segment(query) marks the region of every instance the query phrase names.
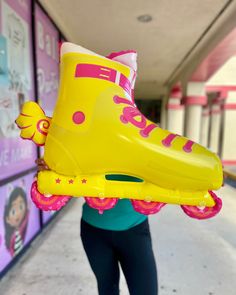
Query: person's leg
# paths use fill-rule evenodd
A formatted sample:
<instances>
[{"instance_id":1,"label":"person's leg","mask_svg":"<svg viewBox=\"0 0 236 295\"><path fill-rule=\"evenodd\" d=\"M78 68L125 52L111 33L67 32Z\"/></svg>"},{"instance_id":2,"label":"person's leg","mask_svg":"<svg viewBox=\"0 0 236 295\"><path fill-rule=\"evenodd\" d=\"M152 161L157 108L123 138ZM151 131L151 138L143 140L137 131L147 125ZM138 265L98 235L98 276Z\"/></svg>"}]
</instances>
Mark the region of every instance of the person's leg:
<instances>
[{"instance_id":1,"label":"person's leg","mask_svg":"<svg viewBox=\"0 0 236 295\"><path fill-rule=\"evenodd\" d=\"M151 295L157 295L158 293L157 273L155 260L152 248L151 238L149 228L148 221L146 221L141 224L134 227L126 231L120 232L116 237L115 243L119 256L120 263L126 279L130 294L131 295L142 295L146 294Z\"/></svg>"},{"instance_id":2,"label":"person's leg","mask_svg":"<svg viewBox=\"0 0 236 295\"><path fill-rule=\"evenodd\" d=\"M81 220L81 239L91 267L96 277L98 286L99 295L119 295L119 271L118 260L113 250L112 245L112 238L111 231L99 229L92 226L85 222L86 221Z\"/></svg>"}]
</instances>

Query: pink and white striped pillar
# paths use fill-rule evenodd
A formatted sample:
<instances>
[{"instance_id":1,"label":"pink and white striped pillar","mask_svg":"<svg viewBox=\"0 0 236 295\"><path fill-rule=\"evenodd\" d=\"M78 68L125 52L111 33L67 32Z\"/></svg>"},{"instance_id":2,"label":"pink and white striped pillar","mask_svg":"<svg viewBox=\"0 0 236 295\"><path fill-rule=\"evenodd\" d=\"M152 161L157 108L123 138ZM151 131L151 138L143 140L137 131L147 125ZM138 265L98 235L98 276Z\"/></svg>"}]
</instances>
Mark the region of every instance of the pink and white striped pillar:
<instances>
[{"instance_id":1,"label":"pink and white striped pillar","mask_svg":"<svg viewBox=\"0 0 236 295\"><path fill-rule=\"evenodd\" d=\"M223 113L224 121L223 130L222 149L221 156L223 164L224 165L236 165L236 86L232 85L234 86L224 86L224 87L225 92L227 92L227 97L223 106L223 110L224 114Z\"/></svg>"},{"instance_id":2,"label":"pink and white striped pillar","mask_svg":"<svg viewBox=\"0 0 236 295\"><path fill-rule=\"evenodd\" d=\"M183 135L184 129L184 105L181 104L182 94L182 92L180 86L174 86L171 91L169 97L167 108L168 115L167 116L167 129L172 132L179 135Z\"/></svg>"},{"instance_id":3,"label":"pink and white striped pillar","mask_svg":"<svg viewBox=\"0 0 236 295\"><path fill-rule=\"evenodd\" d=\"M219 154L220 150L220 143L222 124L223 124L222 119L223 111L222 107L224 103L225 96L225 92L223 91L219 91L219 96L216 98L212 100L211 108L210 112L211 120L211 125L209 141L209 148L214 152L218 154Z\"/></svg>"},{"instance_id":4,"label":"pink and white striped pillar","mask_svg":"<svg viewBox=\"0 0 236 295\"><path fill-rule=\"evenodd\" d=\"M200 143L201 139L201 130L202 112L203 106L207 104L207 98L205 94L205 84L203 83L193 82L189 82L187 86L187 95L184 99L186 108L185 129L185 135L192 140L198 143Z\"/></svg>"},{"instance_id":5,"label":"pink and white striped pillar","mask_svg":"<svg viewBox=\"0 0 236 295\"><path fill-rule=\"evenodd\" d=\"M206 147L208 147L209 130L210 126L210 109L208 104L205 106L203 106L202 117L201 122L200 139L200 144Z\"/></svg>"}]
</instances>

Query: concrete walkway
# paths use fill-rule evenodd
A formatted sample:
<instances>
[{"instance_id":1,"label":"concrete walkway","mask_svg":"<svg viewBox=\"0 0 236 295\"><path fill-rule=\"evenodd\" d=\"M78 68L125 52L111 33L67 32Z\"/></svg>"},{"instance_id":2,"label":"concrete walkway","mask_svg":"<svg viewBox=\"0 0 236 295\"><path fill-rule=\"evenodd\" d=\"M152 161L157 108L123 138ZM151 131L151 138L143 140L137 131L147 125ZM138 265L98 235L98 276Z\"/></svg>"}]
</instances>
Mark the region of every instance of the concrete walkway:
<instances>
[{"instance_id":1,"label":"concrete walkway","mask_svg":"<svg viewBox=\"0 0 236 295\"><path fill-rule=\"evenodd\" d=\"M186 216L178 206L167 206L157 215L150 217L150 221L153 239L153 246L158 266L159 274L160 295L169 295L173 294L186 295L236 295L236 190L229 186L225 186L219 193L223 199L224 207L221 214L217 217L207 221L201 221L193 220ZM97 295L96 284L93 274L90 269L80 241L79 228L82 200L75 200L67 207L35 242L20 261L7 275L0 283L0 295L6 295ZM121 295L127 295L128 293L124 278L122 276L121 285Z\"/></svg>"}]
</instances>

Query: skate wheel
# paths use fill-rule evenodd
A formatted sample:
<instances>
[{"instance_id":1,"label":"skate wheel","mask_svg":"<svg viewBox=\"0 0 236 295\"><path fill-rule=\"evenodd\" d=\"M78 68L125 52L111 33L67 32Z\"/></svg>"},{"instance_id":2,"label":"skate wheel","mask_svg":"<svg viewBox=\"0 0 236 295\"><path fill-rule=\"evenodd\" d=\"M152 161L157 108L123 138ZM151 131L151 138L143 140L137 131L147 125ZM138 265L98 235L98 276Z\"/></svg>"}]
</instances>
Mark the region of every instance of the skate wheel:
<instances>
[{"instance_id":1,"label":"skate wheel","mask_svg":"<svg viewBox=\"0 0 236 295\"><path fill-rule=\"evenodd\" d=\"M71 197L67 196L52 195L47 197L46 195L40 193L37 188L37 181L33 182L31 189L31 196L32 200L37 207L42 210L46 211L50 211L54 210L56 211L60 209L68 202Z\"/></svg>"},{"instance_id":2,"label":"skate wheel","mask_svg":"<svg viewBox=\"0 0 236 295\"><path fill-rule=\"evenodd\" d=\"M222 200L216 196L216 194L211 191L209 191L210 195L211 195L215 202L215 206L211 207L202 207L194 206L182 205L181 208L183 209L184 213L188 215L189 217L197 219L206 219L211 218L218 214L222 207Z\"/></svg>"},{"instance_id":3,"label":"skate wheel","mask_svg":"<svg viewBox=\"0 0 236 295\"><path fill-rule=\"evenodd\" d=\"M118 200L117 198L108 198L90 197L85 197L86 202L90 207L98 210L99 212L99 214L103 214L104 210L108 210L111 209L117 204Z\"/></svg>"},{"instance_id":4,"label":"skate wheel","mask_svg":"<svg viewBox=\"0 0 236 295\"><path fill-rule=\"evenodd\" d=\"M150 202L142 200L131 200L132 205L135 210L136 211L145 215L148 215L158 213L161 209L162 207L166 205L166 203L156 202Z\"/></svg>"}]
</instances>

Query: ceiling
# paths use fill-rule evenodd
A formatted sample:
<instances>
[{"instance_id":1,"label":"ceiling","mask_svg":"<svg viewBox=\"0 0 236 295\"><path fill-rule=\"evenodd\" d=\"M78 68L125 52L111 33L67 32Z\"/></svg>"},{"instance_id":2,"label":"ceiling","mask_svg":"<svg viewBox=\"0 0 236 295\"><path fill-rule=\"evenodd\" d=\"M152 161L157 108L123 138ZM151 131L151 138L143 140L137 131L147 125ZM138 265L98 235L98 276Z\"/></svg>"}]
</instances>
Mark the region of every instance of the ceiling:
<instances>
[{"instance_id":1,"label":"ceiling","mask_svg":"<svg viewBox=\"0 0 236 295\"><path fill-rule=\"evenodd\" d=\"M138 76L135 94L136 98L153 99L161 98L176 81L189 78L196 69L199 64L222 38L226 36L236 25L236 1L218 0L145 0L92 0L40 0L41 3L64 34L68 40L101 54L106 55L113 51L117 51L129 49L134 49L138 51ZM145 23L138 21L138 17L146 14L151 15L152 21Z\"/></svg>"}]
</instances>

